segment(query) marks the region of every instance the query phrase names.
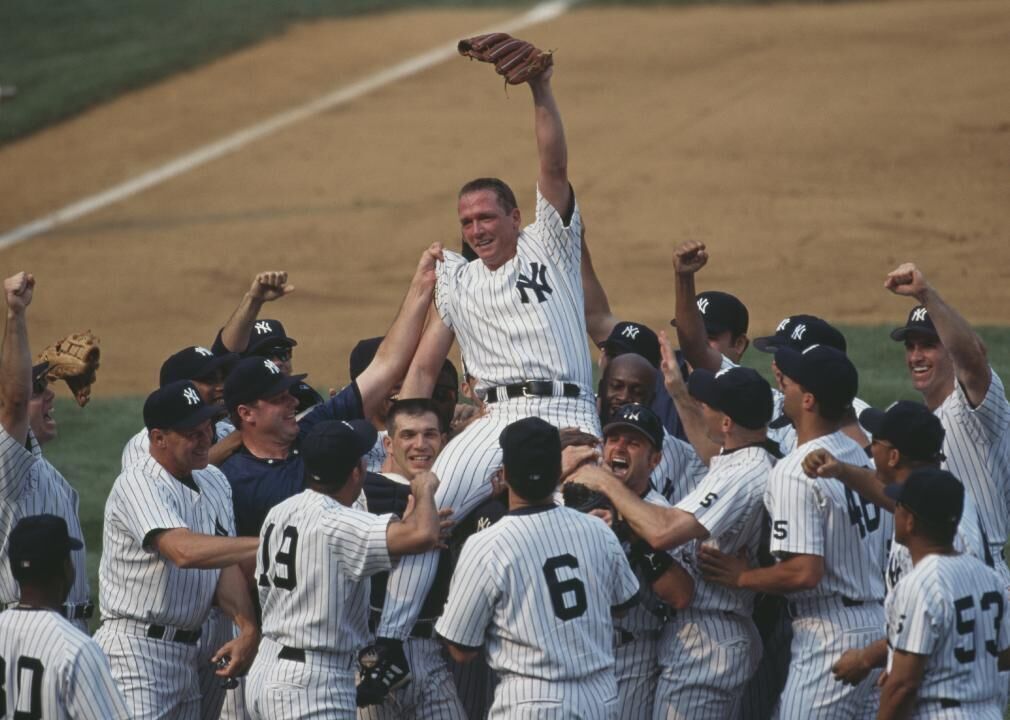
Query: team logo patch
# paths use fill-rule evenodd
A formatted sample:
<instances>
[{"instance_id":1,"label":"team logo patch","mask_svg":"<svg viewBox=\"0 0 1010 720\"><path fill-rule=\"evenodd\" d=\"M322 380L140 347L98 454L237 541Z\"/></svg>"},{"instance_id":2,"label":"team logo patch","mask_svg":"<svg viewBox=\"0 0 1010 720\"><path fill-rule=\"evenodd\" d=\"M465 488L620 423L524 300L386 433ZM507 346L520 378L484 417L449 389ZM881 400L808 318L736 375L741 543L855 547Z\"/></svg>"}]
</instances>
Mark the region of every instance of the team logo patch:
<instances>
[{"instance_id":1,"label":"team logo patch","mask_svg":"<svg viewBox=\"0 0 1010 720\"><path fill-rule=\"evenodd\" d=\"M184 389L183 396L186 400L188 405L200 405L200 398L195 389L191 387Z\"/></svg>"},{"instance_id":2,"label":"team logo patch","mask_svg":"<svg viewBox=\"0 0 1010 720\"><path fill-rule=\"evenodd\" d=\"M268 359L264 360L264 366L269 370L271 374L279 374L280 370L275 363Z\"/></svg>"},{"instance_id":3,"label":"team logo patch","mask_svg":"<svg viewBox=\"0 0 1010 720\"><path fill-rule=\"evenodd\" d=\"M791 339L798 341L802 341L802 339L807 330L807 326L804 324L799 324L794 329L791 334Z\"/></svg>"},{"instance_id":4,"label":"team logo patch","mask_svg":"<svg viewBox=\"0 0 1010 720\"><path fill-rule=\"evenodd\" d=\"M913 310L911 318L913 322L925 322L927 318L927 310L925 307L921 307Z\"/></svg>"},{"instance_id":5,"label":"team logo patch","mask_svg":"<svg viewBox=\"0 0 1010 720\"><path fill-rule=\"evenodd\" d=\"M213 357L213 352L206 348L197 346L198 347L194 347L194 351L198 354L205 357Z\"/></svg>"},{"instance_id":6,"label":"team logo patch","mask_svg":"<svg viewBox=\"0 0 1010 720\"><path fill-rule=\"evenodd\" d=\"M622 330L621 335L628 338L633 340L636 339L641 329L637 326L633 325L629 325Z\"/></svg>"},{"instance_id":7,"label":"team logo patch","mask_svg":"<svg viewBox=\"0 0 1010 720\"><path fill-rule=\"evenodd\" d=\"M519 274L516 286L519 291L522 304L530 304L530 299L527 291L534 291L538 303L542 303L546 301L548 295L553 293L547 282L546 274L547 266L534 261L531 265L530 275L528 276L522 273Z\"/></svg>"},{"instance_id":8,"label":"team logo patch","mask_svg":"<svg viewBox=\"0 0 1010 720\"><path fill-rule=\"evenodd\" d=\"M257 334L269 334L272 330L272 329L268 321L259 321L254 325L254 329Z\"/></svg>"},{"instance_id":9,"label":"team logo patch","mask_svg":"<svg viewBox=\"0 0 1010 720\"><path fill-rule=\"evenodd\" d=\"M699 311L703 314L707 314L707 309L711 301L707 298L699 298L696 303Z\"/></svg>"}]
</instances>

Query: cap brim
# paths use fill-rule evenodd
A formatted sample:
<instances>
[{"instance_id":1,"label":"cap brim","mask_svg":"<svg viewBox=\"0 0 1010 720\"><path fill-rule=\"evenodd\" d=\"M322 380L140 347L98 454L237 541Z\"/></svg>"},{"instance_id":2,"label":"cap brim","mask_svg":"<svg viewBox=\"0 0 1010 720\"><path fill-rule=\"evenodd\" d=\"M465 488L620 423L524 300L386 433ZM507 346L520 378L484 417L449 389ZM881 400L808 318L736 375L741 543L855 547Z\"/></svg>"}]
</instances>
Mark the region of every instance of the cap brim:
<instances>
[{"instance_id":1,"label":"cap brim","mask_svg":"<svg viewBox=\"0 0 1010 720\"><path fill-rule=\"evenodd\" d=\"M262 391L252 396L246 396L228 404L229 409L234 409L239 405L246 404L274 396L284 391L288 391L308 376L307 374L285 375L279 374L275 382Z\"/></svg>"},{"instance_id":2,"label":"cap brim","mask_svg":"<svg viewBox=\"0 0 1010 720\"><path fill-rule=\"evenodd\" d=\"M224 354L215 356L212 360L209 361L205 367L203 374L205 376L220 369L226 369L238 362L242 358L236 353L231 352Z\"/></svg>"},{"instance_id":3,"label":"cap brim","mask_svg":"<svg viewBox=\"0 0 1010 720\"><path fill-rule=\"evenodd\" d=\"M170 427L161 429L175 430L190 429L208 420L225 411L224 406L217 404L209 404L203 406L187 417L175 423Z\"/></svg>"},{"instance_id":4,"label":"cap brim","mask_svg":"<svg viewBox=\"0 0 1010 720\"><path fill-rule=\"evenodd\" d=\"M275 337L265 338L247 349L244 354L245 356L258 355L261 350L266 347L279 346L293 347L297 346L297 342L293 339L289 337Z\"/></svg>"},{"instance_id":5,"label":"cap brim","mask_svg":"<svg viewBox=\"0 0 1010 720\"><path fill-rule=\"evenodd\" d=\"M792 348L785 346L781 346L775 352L775 361L776 365L781 372L788 377L798 382L801 380L798 377L800 368L802 363L802 353Z\"/></svg>"},{"instance_id":6,"label":"cap brim","mask_svg":"<svg viewBox=\"0 0 1010 720\"><path fill-rule=\"evenodd\" d=\"M752 341L752 346L759 351L769 353L774 353L781 347L786 347L786 345L780 343L779 339L774 335L772 336L764 336L756 338Z\"/></svg>"},{"instance_id":7,"label":"cap brim","mask_svg":"<svg viewBox=\"0 0 1010 720\"><path fill-rule=\"evenodd\" d=\"M72 537L68 536L67 542L68 546L72 550L79 550L84 548L84 543L79 539Z\"/></svg>"},{"instance_id":8,"label":"cap brim","mask_svg":"<svg viewBox=\"0 0 1010 720\"><path fill-rule=\"evenodd\" d=\"M877 408L868 407L859 414L858 418L859 424L873 435L878 435L883 424L883 420L886 412Z\"/></svg>"},{"instance_id":9,"label":"cap brim","mask_svg":"<svg viewBox=\"0 0 1010 720\"><path fill-rule=\"evenodd\" d=\"M357 448L360 455L367 453L375 444L378 438L377 431L370 421L362 419L342 421L351 427L359 441Z\"/></svg>"},{"instance_id":10,"label":"cap brim","mask_svg":"<svg viewBox=\"0 0 1010 720\"><path fill-rule=\"evenodd\" d=\"M605 351L612 354L617 355L625 353L635 353L637 349L634 347L628 344L618 340L609 339L600 344L600 348Z\"/></svg>"},{"instance_id":11,"label":"cap brim","mask_svg":"<svg viewBox=\"0 0 1010 720\"><path fill-rule=\"evenodd\" d=\"M909 334L919 334L929 336L938 339L938 334L929 328L920 326L910 326L906 325L895 329L891 331L890 336L892 340L900 342L904 341Z\"/></svg>"},{"instance_id":12,"label":"cap brim","mask_svg":"<svg viewBox=\"0 0 1010 720\"><path fill-rule=\"evenodd\" d=\"M619 420L607 424L601 429L604 436L612 430L619 428L627 428L637 432L644 437L656 448L656 440L651 436L642 428L632 423L623 420Z\"/></svg>"},{"instance_id":13,"label":"cap brim","mask_svg":"<svg viewBox=\"0 0 1010 720\"><path fill-rule=\"evenodd\" d=\"M47 361L34 365L32 368L32 373L31 375L33 383L38 380L47 373L50 367L50 363Z\"/></svg>"}]
</instances>

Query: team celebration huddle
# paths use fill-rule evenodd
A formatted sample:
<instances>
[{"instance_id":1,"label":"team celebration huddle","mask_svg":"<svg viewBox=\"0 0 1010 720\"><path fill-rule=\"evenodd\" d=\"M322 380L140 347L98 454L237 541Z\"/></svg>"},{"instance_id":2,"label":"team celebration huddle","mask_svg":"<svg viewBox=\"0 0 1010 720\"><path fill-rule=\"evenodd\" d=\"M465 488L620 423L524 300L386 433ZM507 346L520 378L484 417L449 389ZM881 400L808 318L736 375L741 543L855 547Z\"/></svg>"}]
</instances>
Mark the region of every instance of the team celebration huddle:
<instances>
[{"instance_id":1,"label":"team celebration huddle","mask_svg":"<svg viewBox=\"0 0 1010 720\"><path fill-rule=\"evenodd\" d=\"M294 288L286 272L261 272L206 347L166 348L157 389L148 395L105 505L97 604L90 595L77 491L44 456L44 445L56 436L51 380L65 379L83 406L100 361L96 338L80 334L32 355L29 306L46 283L25 270L5 279L6 322L0 354L0 602L0 718L328 718L461 720L467 718L705 719L964 718L1002 720L1010 692L1010 574L1003 553L1010 525L1010 402L977 334L913 263L871 270L851 282L895 296L895 330L880 342L903 344L910 383L922 398L874 408L859 399L859 374L840 330L800 306L787 308L773 335L749 339L747 306L728 291L696 291L695 278L711 260L705 244L686 241L672 249L676 304L672 335L614 316L592 265L587 234L568 174L567 143L552 88L553 56L498 32L460 42L460 54L493 65L509 84L530 86L538 159L535 219L525 226L512 188L497 178L470 179L457 194L462 254L435 243L424 249L395 318L350 353L350 384L323 397L296 371L298 343L270 313ZM767 354L776 388L740 361L747 351ZM97 613L102 623L90 638L87 621ZM590 346L600 348L596 381Z\"/></svg>"}]
</instances>

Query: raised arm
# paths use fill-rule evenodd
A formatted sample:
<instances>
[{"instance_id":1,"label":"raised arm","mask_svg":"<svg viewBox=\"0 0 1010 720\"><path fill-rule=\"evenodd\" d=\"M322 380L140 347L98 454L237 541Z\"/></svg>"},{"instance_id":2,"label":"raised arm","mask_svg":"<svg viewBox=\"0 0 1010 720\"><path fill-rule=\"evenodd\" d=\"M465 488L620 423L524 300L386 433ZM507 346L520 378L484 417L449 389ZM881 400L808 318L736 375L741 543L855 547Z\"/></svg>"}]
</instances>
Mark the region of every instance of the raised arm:
<instances>
[{"instance_id":1,"label":"raised arm","mask_svg":"<svg viewBox=\"0 0 1010 720\"><path fill-rule=\"evenodd\" d=\"M379 347L372 361L356 380L361 397L365 417L371 417L395 385L403 380L418 345L435 284L435 272L436 262L443 259L441 243L434 243L422 253L416 271L395 319Z\"/></svg>"},{"instance_id":2,"label":"raised arm","mask_svg":"<svg viewBox=\"0 0 1010 720\"><path fill-rule=\"evenodd\" d=\"M573 210L573 196L567 173L567 148L562 121L550 83L554 68L549 68L544 72L529 81L533 97L535 114L535 130L539 161L538 185L542 195L558 212L567 224Z\"/></svg>"},{"instance_id":3,"label":"raised arm","mask_svg":"<svg viewBox=\"0 0 1010 720\"><path fill-rule=\"evenodd\" d=\"M288 274L284 271L261 272L254 278L250 288L221 331L221 341L227 350L233 352L244 352L248 346L252 330L263 304L281 298L295 290L294 286L288 283Z\"/></svg>"},{"instance_id":4,"label":"raised arm","mask_svg":"<svg viewBox=\"0 0 1010 720\"><path fill-rule=\"evenodd\" d=\"M678 415L688 440L704 464L708 465L713 457L721 452L721 447L709 438L701 408L698 402L689 394L665 331L660 331L661 369L663 373L665 386L676 407Z\"/></svg>"},{"instance_id":5,"label":"raised arm","mask_svg":"<svg viewBox=\"0 0 1010 720\"><path fill-rule=\"evenodd\" d=\"M31 375L32 361L28 342L26 310L32 299L35 280L32 274L21 272L4 280L4 289L7 306L6 324L0 354L0 422L8 434L23 445L27 440L29 425L28 407L32 392L32 380Z\"/></svg>"},{"instance_id":6,"label":"raised arm","mask_svg":"<svg viewBox=\"0 0 1010 720\"><path fill-rule=\"evenodd\" d=\"M889 273L885 281L885 288L898 295L913 297L925 307L935 327L938 337L954 362L956 376L973 406L979 405L987 394L991 380L991 372L984 343L962 316L941 298L938 292L928 283L923 274L913 263L905 263Z\"/></svg>"},{"instance_id":7,"label":"raised arm","mask_svg":"<svg viewBox=\"0 0 1010 720\"><path fill-rule=\"evenodd\" d=\"M607 295L595 272L588 245L585 237L586 229L583 221L581 233L582 249L580 267L584 296L584 312L588 333L593 343L597 346L606 341L618 321L611 311Z\"/></svg>"},{"instance_id":8,"label":"raised arm","mask_svg":"<svg viewBox=\"0 0 1010 720\"><path fill-rule=\"evenodd\" d=\"M400 398L430 398L436 382L455 337L453 331L443 323L434 304L431 304L425 329L409 367L400 392Z\"/></svg>"},{"instance_id":9,"label":"raised arm","mask_svg":"<svg viewBox=\"0 0 1010 720\"><path fill-rule=\"evenodd\" d=\"M675 248L673 259L675 274L675 310L676 326L680 348L692 368L702 368L717 372L722 366L722 354L708 344L708 337L703 318L696 303L695 273L707 264L708 258L705 243L688 241Z\"/></svg>"}]
</instances>

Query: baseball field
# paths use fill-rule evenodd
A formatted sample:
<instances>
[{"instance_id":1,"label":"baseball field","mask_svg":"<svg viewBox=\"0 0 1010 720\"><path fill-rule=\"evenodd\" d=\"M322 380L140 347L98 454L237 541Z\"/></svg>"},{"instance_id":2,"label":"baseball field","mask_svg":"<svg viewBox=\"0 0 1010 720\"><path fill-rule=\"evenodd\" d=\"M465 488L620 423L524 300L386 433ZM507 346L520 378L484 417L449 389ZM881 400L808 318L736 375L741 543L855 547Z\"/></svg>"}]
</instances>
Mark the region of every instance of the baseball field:
<instances>
[{"instance_id":1,"label":"baseball field","mask_svg":"<svg viewBox=\"0 0 1010 720\"><path fill-rule=\"evenodd\" d=\"M71 27L46 28L27 12L1 32L0 85L17 84L17 94L0 105L0 259L7 275L25 268L39 279L28 325L34 347L89 327L104 341L102 367L92 403L81 411L63 398L57 406L61 437L45 452L82 492L82 514L93 559L100 553L101 508L118 467L121 444L140 427L140 398L154 387L161 360L184 345L209 344L258 270L286 269L297 290L264 314L281 319L298 344L294 365L322 390L347 382L347 354L357 339L382 333L391 321L421 249L434 240L459 246L454 193L470 177L499 174L516 188L524 215L532 217L536 158L526 88L506 88L488 68L453 56L455 39L502 27L557 52L554 85L568 133L571 173L599 273L617 315L662 328L673 314L671 248L685 239L704 240L712 258L698 285L733 291L751 308L751 336L769 333L786 313L812 312L845 326L862 379L861 397L878 404L909 395L900 347L886 339L885 327L901 323L910 305L883 290L883 275L903 260L915 261L950 302L980 328L998 372L1010 377L1010 203L1010 53L1010 5L1003 0L914 0L817 4L593 5L422 7L363 13L364 3L297 3L298 13L259 17L237 0L181 18L152 17L146 8L71 40ZM117 42L140 35L183 38L175 45ZM83 110L57 122L60 95ZM751 351L747 360L763 370L767 359ZM22 71L45 60L48 73Z\"/></svg>"}]
</instances>

